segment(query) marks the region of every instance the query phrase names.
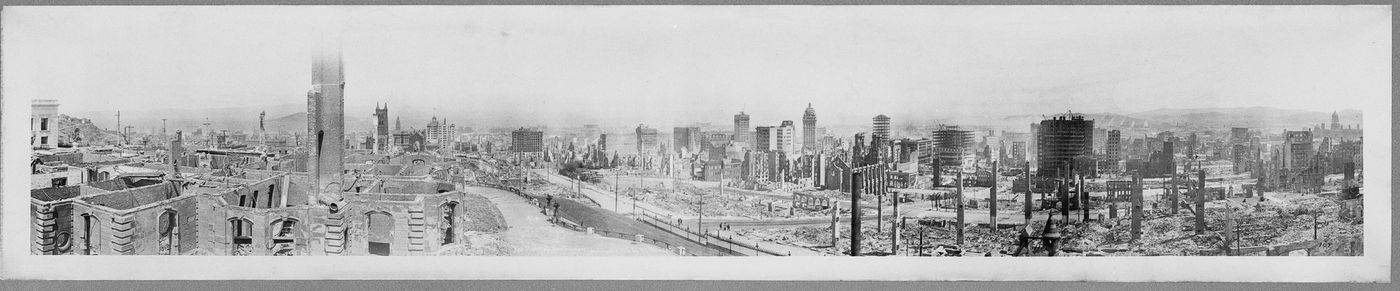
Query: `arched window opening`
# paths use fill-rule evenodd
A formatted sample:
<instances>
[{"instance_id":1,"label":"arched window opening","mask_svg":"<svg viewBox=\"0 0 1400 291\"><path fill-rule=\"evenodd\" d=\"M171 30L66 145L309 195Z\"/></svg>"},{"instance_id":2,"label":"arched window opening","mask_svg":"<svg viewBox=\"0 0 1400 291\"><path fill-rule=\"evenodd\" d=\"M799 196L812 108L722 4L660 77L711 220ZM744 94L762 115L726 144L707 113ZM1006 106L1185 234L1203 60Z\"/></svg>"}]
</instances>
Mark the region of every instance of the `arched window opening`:
<instances>
[{"instance_id":1,"label":"arched window opening","mask_svg":"<svg viewBox=\"0 0 1400 291\"><path fill-rule=\"evenodd\" d=\"M368 239L368 250L370 254L375 255L387 256L391 254L391 250L393 238L392 234L394 223L392 216L386 213L380 212L372 212L367 214L368 228L369 232Z\"/></svg>"},{"instance_id":2,"label":"arched window opening","mask_svg":"<svg viewBox=\"0 0 1400 291\"><path fill-rule=\"evenodd\" d=\"M83 214L83 227L84 231L83 242L83 255L100 255L101 239L101 223L98 217L88 214Z\"/></svg>"},{"instance_id":3,"label":"arched window opening","mask_svg":"<svg viewBox=\"0 0 1400 291\"><path fill-rule=\"evenodd\" d=\"M240 194L238 206L242 207L246 206L246 195L241 195Z\"/></svg>"},{"instance_id":4,"label":"arched window opening","mask_svg":"<svg viewBox=\"0 0 1400 291\"><path fill-rule=\"evenodd\" d=\"M268 193L266 206L267 205L269 208L274 207L273 201L274 203L275 189L276 184L270 184L267 191Z\"/></svg>"},{"instance_id":5,"label":"arched window opening","mask_svg":"<svg viewBox=\"0 0 1400 291\"><path fill-rule=\"evenodd\" d=\"M177 212L173 211L166 211L160 215L158 219L159 227L158 255L179 255L179 241Z\"/></svg>"},{"instance_id":6,"label":"arched window opening","mask_svg":"<svg viewBox=\"0 0 1400 291\"><path fill-rule=\"evenodd\" d=\"M456 234L455 230L456 216L456 209L458 204L455 202L450 202L442 205L440 210L442 214L441 226L440 227L441 231L442 245L445 245L455 243Z\"/></svg>"},{"instance_id":7,"label":"arched window opening","mask_svg":"<svg viewBox=\"0 0 1400 291\"><path fill-rule=\"evenodd\" d=\"M238 218L229 219L231 241L230 254L234 256L246 256L251 254L252 250L252 243L251 232L252 222L246 219Z\"/></svg>"},{"instance_id":8,"label":"arched window opening","mask_svg":"<svg viewBox=\"0 0 1400 291\"><path fill-rule=\"evenodd\" d=\"M255 208L257 208L257 204L259 196L259 191L255 190L252 195L252 199L250 201L250 207Z\"/></svg>"},{"instance_id":9,"label":"arched window opening","mask_svg":"<svg viewBox=\"0 0 1400 291\"><path fill-rule=\"evenodd\" d=\"M273 256L292 256L296 255L296 232L297 220L290 218L284 218L272 222L269 228L272 247L271 247Z\"/></svg>"}]
</instances>

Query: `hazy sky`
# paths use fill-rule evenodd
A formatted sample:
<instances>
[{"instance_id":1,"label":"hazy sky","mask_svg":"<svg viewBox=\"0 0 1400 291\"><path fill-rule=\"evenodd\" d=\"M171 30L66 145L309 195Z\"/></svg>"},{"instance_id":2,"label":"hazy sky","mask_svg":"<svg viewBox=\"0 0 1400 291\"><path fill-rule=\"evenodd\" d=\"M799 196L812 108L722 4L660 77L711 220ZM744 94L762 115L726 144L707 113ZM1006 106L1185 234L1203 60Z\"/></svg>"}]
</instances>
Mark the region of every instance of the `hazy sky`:
<instances>
[{"instance_id":1,"label":"hazy sky","mask_svg":"<svg viewBox=\"0 0 1400 291\"><path fill-rule=\"evenodd\" d=\"M825 122L864 122L881 112L898 120L944 118L948 116L1108 111L1125 113L1167 108L1270 106L1311 110L1360 109L1360 100L1390 97L1390 8L1385 6L1133 6L1122 7L1046 6L705 7L235 7L6 7L3 12L3 95L8 98L60 99L63 111L205 108L265 106L271 110L302 110L310 83L310 52L313 31L343 31L347 77L347 112L368 120L375 102L389 101L392 113L417 112L469 120L508 115L523 123L577 122L614 124L702 122L727 124L738 110L749 111L756 126L798 119L809 101Z\"/></svg>"}]
</instances>

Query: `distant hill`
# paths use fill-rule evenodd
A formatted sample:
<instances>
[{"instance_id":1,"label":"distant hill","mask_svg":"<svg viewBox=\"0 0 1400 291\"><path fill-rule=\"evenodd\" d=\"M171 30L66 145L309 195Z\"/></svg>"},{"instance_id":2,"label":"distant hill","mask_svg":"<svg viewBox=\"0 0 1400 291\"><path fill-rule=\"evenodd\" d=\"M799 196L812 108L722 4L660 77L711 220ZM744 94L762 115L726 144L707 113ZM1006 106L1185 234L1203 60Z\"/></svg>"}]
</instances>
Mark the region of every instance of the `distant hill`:
<instances>
[{"instance_id":1,"label":"distant hill","mask_svg":"<svg viewBox=\"0 0 1400 291\"><path fill-rule=\"evenodd\" d=\"M280 106L188 109L175 110L171 109L132 110L122 111L122 126L130 125L135 127L133 131L157 133L162 126L162 119L166 119L164 125L170 133L180 130L191 132L202 127L204 122L209 122L212 128L234 131L254 132L258 127L258 115L263 112L267 113L267 129L272 132L283 131L306 131L306 114L304 104L288 104ZM73 112L72 116L92 120L96 127L111 130L116 128L116 111L98 111L94 112ZM347 114L346 121L347 131L358 131L371 129L370 120Z\"/></svg>"},{"instance_id":2,"label":"distant hill","mask_svg":"<svg viewBox=\"0 0 1400 291\"><path fill-rule=\"evenodd\" d=\"M297 112L284 116L267 120L265 126L267 130L271 132L288 131L295 132L307 130L307 112ZM370 120L348 117L346 117L346 132L359 131L366 131L371 129Z\"/></svg>"},{"instance_id":3,"label":"distant hill","mask_svg":"<svg viewBox=\"0 0 1400 291\"><path fill-rule=\"evenodd\" d=\"M1083 115L1087 119L1095 120L1095 126L1101 128L1140 128L1159 125L1161 122L1153 120L1112 113L1076 113L1076 115ZM1064 115L1067 113L1061 113L1059 114L1037 115L1016 115L1004 116L998 123L1020 129L1017 131L1024 132L1029 130L1029 124L1038 122L1048 118Z\"/></svg>"},{"instance_id":4,"label":"distant hill","mask_svg":"<svg viewBox=\"0 0 1400 291\"><path fill-rule=\"evenodd\" d=\"M1188 109L1161 109L1131 114L1130 116L1164 122L1170 125L1185 127L1207 127L1211 128L1230 127L1276 128L1304 128L1330 122L1332 112L1325 112L1284 109L1262 106L1240 108L1210 108ZM1361 123L1362 118L1360 110L1345 110L1337 112L1342 123L1350 125Z\"/></svg>"}]
</instances>

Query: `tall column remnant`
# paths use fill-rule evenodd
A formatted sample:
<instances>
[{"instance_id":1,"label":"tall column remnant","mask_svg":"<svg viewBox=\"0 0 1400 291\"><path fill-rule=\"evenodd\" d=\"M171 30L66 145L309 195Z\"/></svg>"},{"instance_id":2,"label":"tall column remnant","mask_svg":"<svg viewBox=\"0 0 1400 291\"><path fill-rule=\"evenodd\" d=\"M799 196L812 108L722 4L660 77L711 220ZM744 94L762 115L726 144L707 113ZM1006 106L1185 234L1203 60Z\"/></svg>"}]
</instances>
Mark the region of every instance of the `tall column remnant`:
<instances>
[{"instance_id":1,"label":"tall column remnant","mask_svg":"<svg viewBox=\"0 0 1400 291\"><path fill-rule=\"evenodd\" d=\"M1024 219L1026 223L1025 225L1029 225L1032 216L1032 212L1033 204L1032 206L1033 185L1031 181L1031 177L1030 173L1029 162L1025 163L1025 170L1024 175L1026 183L1026 190L1024 198Z\"/></svg>"},{"instance_id":2,"label":"tall column remnant","mask_svg":"<svg viewBox=\"0 0 1400 291\"><path fill-rule=\"evenodd\" d=\"M851 222L851 239L850 256L860 256L861 224L861 209L859 203L864 186L863 175L859 171L851 174L851 213L852 217Z\"/></svg>"},{"instance_id":3,"label":"tall column remnant","mask_svg":"<svg viewBox=\"0 0 1400 291\"><path fill-rule=\"evenodd\" d=\"M997 188L998 166L997 162L993 160L991 174L992 182L989 195L990 219L990 223L989 224L993 232L997 231Z\"/></svg>"},{"instance_id":4,"label":"tall column remnant","mask_svg":"<svg viewBox=\"0 0 1400 291\"><path fill-rule=\"evenodd\" d=\"M1206 225L1205 218L1205 198L1206 194L1205 181L1205 171L1203 170L1198 171L1199 183L1195 195L1195 222L1194 226L1196 235L1200 235L1204 234Z\"/></svg>"},{"instance_id":5,"label":"tall column remnant","mask_svg":"<svg viewBox=\"0 0 1400 291\"><path fill-rule=\"evenodd\" d=\"M1132 189L1130 193L1131 209L1131 239L1135 242L1141 238L1141 224L1143 217L1143 183L1141 174L1134 174L1132 178Z\"/></svg>"},{"instance_id":6,"label":"tall column remnant","mask_svg":"<svg viewBox=\"0 0 1400 291\"><path fill-rule=\"evenodd\" d=\"M310 200L312 205L329 206L334 212L341 200L343 173L344 131L344 90L345 86L341 46L338 40L319 43L312 56L312 88L308 93L308 133L311 139L309 151L308 168L311 180L309 193L315 193Z\"/></svg>"},{"instance_id":7,"label":"tall column remnant","mask_svg":"<svg viewBox=\"0 0 1400 291\"><path fill-rule=\"evenodd\" d=\"M962 171L958 171L956 179L957 186L956 195L956 224L957 234L956 239L959 246L963 245L964 241L965 213L964 208L963 183Z\"/></svg>"}]
</instances>

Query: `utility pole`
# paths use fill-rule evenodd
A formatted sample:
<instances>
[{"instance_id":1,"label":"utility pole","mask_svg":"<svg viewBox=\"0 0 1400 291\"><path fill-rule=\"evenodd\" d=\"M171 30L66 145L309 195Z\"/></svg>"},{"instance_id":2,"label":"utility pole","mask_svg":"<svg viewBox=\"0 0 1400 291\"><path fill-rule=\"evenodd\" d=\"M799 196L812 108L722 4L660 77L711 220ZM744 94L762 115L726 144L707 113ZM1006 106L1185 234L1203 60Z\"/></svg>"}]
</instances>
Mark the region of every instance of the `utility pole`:
<instances>
[{"instance_id":1,"label":"utility pole","mask_svg":"<svg viewBox=\"0 0 1400 291\"><path fill-rule=\"evenodd\" d=\"M121 137L121 144L125 144L126 143L126 139L125 130L122 126L121 123L121 116L120 111L117 111L116 116L116 121L117 125L116 128L119 133Z\"/></svg>"}]
</instances>

